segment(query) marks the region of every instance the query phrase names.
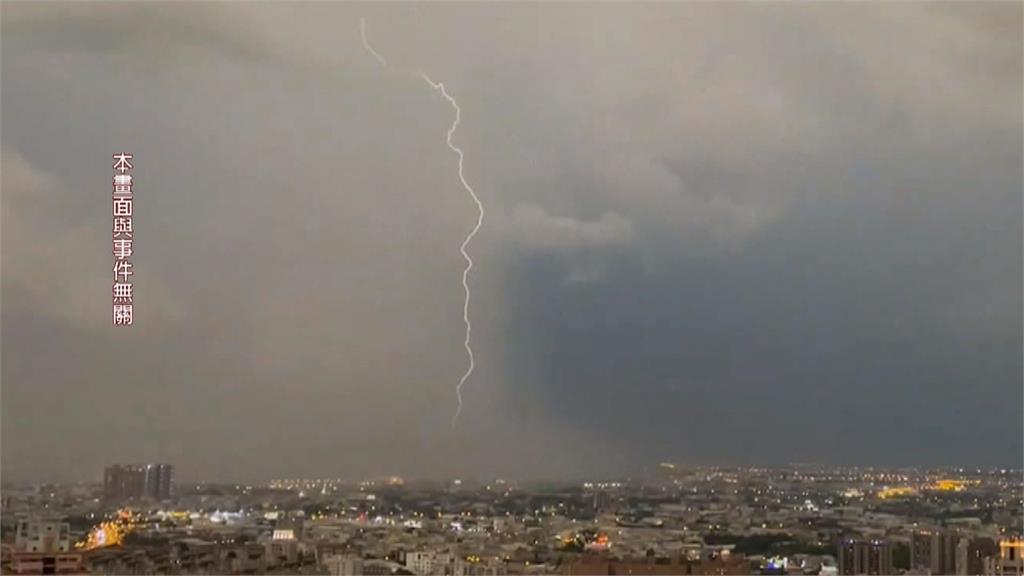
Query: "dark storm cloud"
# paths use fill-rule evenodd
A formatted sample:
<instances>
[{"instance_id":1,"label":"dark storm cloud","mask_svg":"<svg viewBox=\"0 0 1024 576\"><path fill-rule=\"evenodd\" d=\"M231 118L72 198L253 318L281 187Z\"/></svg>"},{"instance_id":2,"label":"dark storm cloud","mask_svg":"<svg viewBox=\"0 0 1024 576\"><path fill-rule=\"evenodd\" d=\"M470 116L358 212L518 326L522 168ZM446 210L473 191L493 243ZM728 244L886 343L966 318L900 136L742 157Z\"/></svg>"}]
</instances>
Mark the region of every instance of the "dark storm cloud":
<instances>
[{"instance_id":1,"label":"dark storm cloud","mask_svg":"<svg viewBox=\"0 0 1024 576\"><path fill-rule=\"evenodd\" d=\"M173 460L185 477L262 478L277 476L498 474L519 477L631 472L655 458L731 462L806 460L877 463L1019 464L1021 409L1021 7L1016 4L456 4L359 6L344 4L5 4L3 8L3 453L5 478L95 478L104 463L119 460ZM124 148L137 154L139 324L126 333L109 327L109 157ZM459 430L447 429L463 357L459 244L476 217L443 139L453 111L414 74L420 67L445 83L463 108L456 140L466 152L466 174L488 208L484 227L474 243L473 316L477 364ZM370 40L391 65L383 69L359 44L359 17L366 15Z\"/></svg>"}]
</instances>

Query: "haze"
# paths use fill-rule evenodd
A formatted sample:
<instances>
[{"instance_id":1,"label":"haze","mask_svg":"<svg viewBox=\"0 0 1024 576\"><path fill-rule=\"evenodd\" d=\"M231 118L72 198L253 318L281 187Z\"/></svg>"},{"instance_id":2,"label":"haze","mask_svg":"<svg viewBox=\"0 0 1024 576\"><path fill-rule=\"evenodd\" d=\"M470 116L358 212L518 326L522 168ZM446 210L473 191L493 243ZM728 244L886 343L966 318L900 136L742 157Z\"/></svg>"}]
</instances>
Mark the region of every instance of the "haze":
<instances>
[{"instance_id":1,"label":"haze","mask_svg":"<svg viewBox=\"0 0 1024 576\"><path fill-rule=\"evenodd\" d=\"M229 480L367 476L560 478L639 474L659 461L731 464L824 462L842 465L1022 465L1022 4L1018 3L666 3L630 4L48 3L2 3L2 462L4 481L96 480L110 462L171 462L182 479ZM111 326L110 155L123 150L135 154L135 327ZM488 218L471 246L475 372L464 388L465 408L454 430L455 385L464 370L460 243L477 218L444 140L453 110L415 74L422 69L445 84L463 109L456 140L465 152L466 176L487 208ZM384 69L360 42L360 16L374 48L389 60Z\"/></svg>"}]
</instances>

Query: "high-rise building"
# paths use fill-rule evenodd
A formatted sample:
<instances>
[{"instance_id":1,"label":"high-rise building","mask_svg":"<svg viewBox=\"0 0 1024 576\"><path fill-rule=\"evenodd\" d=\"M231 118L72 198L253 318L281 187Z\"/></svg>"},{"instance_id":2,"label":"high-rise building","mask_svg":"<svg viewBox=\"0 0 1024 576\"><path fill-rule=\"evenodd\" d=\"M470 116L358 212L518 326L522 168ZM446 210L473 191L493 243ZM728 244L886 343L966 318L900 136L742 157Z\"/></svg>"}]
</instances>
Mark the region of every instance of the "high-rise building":
<instances>
[{"instance_id":1,"label":"high-rise building","mask_svg":"<svg viewBox=\"0 0 1024 576\"><path fill-rule=\"evenodd\" d=\"M918 530L911 535L910 544L910 568L916 570L927 570L931 574L956 574L956 550L961 537L957 533L948 531L935 529L936 530Z\"/></svg>"},{"instance_id":2,"label":"high-rise building","mask_svg":"<svg viewBox=\"0 0 1024 576\"><path fill-rule=\"evenodd\" d=\"M910 539L910 568L915 571L933 574L954 574L963 575L983 573L986 558L993 558L998 555L998 547L993 539L974 536L950 529L926 529L913 532Z\"/></svg>"},{"instance_id":3,"label":"high-rise building","mask_svg":"<svg viewBox=\"0 0 1024 576\"><path fill-rule=\"evenodd\" d=\"M997 557L999 553L999 548L993 539L985 537L973 537L971 538L961 538L957 545L956 560L956 574L965 576L970 575L979 575L985 573L986 563Z\"/></svg>"},{"instance_id":4,"label":"high-rise building","mask_svg":"<svg viewBox=\"0 0 1024 576\"><path fill-rule=\"evenodd\" d=\"M173 475L173 466L168 464L147 464L143 465L113 465L106 468L104 475L104 494L107 499L114 500L148 498L159 500L169 499L172 493Z\"/></svg>"},{"instance_id":5,"label":"high-rise building","mask_svg":"<svg viewBox=\"0 0 1024 576\"><path fill-rule=\"evenodd\" d=\"M845 575L880 575L893 574L892 547L886 539L862 539L846 538L841 541L838 550L838 563L839 573Z\"/></svg>"},{"instance_id":6,"label":"high-rise building","mask_svg":"<svg viewBox=\"0 0 1024 576\"><path fill-rule=\"evenodd\" d=\"M603 490L596 490L593 495L593 512L596 514L606 512L612 507L614 501L612 495Z\"/></svg>"}]
</instances>

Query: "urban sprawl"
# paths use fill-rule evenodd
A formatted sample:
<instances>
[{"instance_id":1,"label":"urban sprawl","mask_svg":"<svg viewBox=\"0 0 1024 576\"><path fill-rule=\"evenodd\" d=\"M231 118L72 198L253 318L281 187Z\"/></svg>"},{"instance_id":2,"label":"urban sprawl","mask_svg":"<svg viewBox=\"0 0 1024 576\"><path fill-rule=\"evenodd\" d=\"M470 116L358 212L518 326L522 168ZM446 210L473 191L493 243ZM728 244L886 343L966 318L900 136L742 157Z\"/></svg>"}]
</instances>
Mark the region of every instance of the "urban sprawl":
<instances>
[{"instance_id":1,"label":"urban sprawl","mask_svg":"<svg viewBox=\"0 0 1024 576\"><path fill-rule=\"evenodd\" d=\"M708 468L662 463L643 479L551 483L504 480L423 482L390 477L361 481L290 479L261 484L219 484L176 481L171 464L113 465L106 468L102 483L2 487L2 572L8 574L266 574L496 576L526 574L921 574L1024 575L1022 471L1018 469L953 469L931 470L791 466L786 468Z\"/></svg>"}]
</instances>

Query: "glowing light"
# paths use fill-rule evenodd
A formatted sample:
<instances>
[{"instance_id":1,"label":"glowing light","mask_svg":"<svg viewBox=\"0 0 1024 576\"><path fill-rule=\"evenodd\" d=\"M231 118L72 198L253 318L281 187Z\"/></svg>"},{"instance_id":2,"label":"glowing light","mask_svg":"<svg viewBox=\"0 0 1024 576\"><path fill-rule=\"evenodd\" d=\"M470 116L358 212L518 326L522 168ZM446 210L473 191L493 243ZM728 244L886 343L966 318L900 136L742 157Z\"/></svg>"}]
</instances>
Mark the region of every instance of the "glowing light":
<instances>
[{"instance_id":1,"label":"glowing light","mask_svg":"<svg viewBox=\"0 0 1024 576\"><path fill-rule=\"evenodd\" d=\"M1024 540L1015 538L1000 540L999 545L1001 558L1005 559L1013 557L1020 558L1023 553L1024 555Z\"/></svg>"},{"instance_id":2,"label":"glowing light","mask_svg":"<svg viewBox=\"0 0 1024 576\"><path fill-rule=\"evenodd\" d=\"M918 492L914 488L908 487L883 487L877 494L879 498L883 499L908 496L916 494Z\"/></svg>"},{"instance_id":3,"label":"glowing light","mask_svg":"<svg viewBox=\"0 0 1024 576\"><path fill-rule=\"evenodd\" d=\"M962 480L948 479L940 479L929 486L930 489L940 491L951 491L958 492L966 490L967 487L970 482Z\"/></svg>"},{"instance_id":4,"label":"glowing light","mask_svg":"<svg viewBox=\"0 0 1024 576\"><path fill-rule=\"evenodd\" d=\"M474 264L466 249L483 224L484 214L484 207L472 188L465 179L463 170L464 154L462 150L453 144L452 138L461 120L461 109L456 101L447 91L443 83L432 81L428 75L421 71L422 78L434 89L440 92L455 111L455 118L447 133L446 142L449 148L458 155L458 176L463 186L477 206L478 212L477 222L461 244L460 251L466 262L462 277L462 283L465 293L463 313L463 320L466 328L464 344L469 360L467 369L459 381L456 390L458 404L456 412L452 420L453 429L463 408L462 388L472 373L475 367L473 350L471 346L471 331L472 327L469 317L469 308L471 295L468 280L469 274Z\"/></svg>"},{"instance_id":5,"label":"glowing light","mask_svg":"<svg viewBox=\"0 0 1024 576\"><path fill-rule=\"evenodd\" d=\"M458 155L458 176L461 183L476 205L478 212L477 222L460 245L460 251L466 263L462 276L462 283L465 294L463 310L463 319L465 326L464 346L468 356L468 367L456 386L457 408L452 420L452 427L455 427L463 407L462 388L473 372L475 367L474 353L471 344L471 333L472 327L469 317L469 309L471 293L468 281L469 275L474 263L467 251L467 247L482 226L484 217L484 206L464 176L464 152L451 141L461 119L461 109L456 101L447 91L443 83L434 81L424 72L420 70L420 75L432 89L439 91L455 112L455 117L446 135L447 146ZM388 67L386 59L372 47L368 41L366 33L365 18L360 18L361 37L364 48L374 56L382 66Z\"/></svg>"},{"instance_id":6,"label":"glowing light","mask_svg":"<svg viewBox=\"0 0 1024 576\"><path fill-rule=\"evenodd\" d=\"M75 548L83 550L92 550L107 547L121 545L124 539L136 526L136 516L129 510L119 510L115 519L101 522L89 531L85 541L75 543Z\"/></svg>"}]
</instances>

